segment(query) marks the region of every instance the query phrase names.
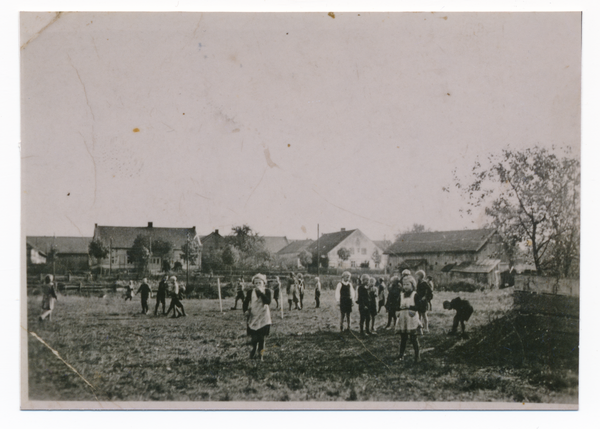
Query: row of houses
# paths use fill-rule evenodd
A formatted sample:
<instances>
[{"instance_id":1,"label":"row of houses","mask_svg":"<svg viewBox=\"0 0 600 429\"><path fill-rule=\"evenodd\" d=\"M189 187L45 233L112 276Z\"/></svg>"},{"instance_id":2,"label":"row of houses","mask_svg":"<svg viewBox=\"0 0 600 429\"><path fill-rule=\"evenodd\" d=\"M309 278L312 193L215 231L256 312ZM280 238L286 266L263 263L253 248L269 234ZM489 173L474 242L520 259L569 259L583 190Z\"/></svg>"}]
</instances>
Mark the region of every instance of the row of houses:
<instances>
[{"instance_id":1,"label":"row of houses","mask_svg":"<svg viewBox=\"0 0 600 429\"><path fill-rule=\"evenodd\" d=\"M508 271L509 267L502 240L497 231L488 229L411 233L401 235L394 243L387 241L373 241L359 229L347 230L343 228L339 231L323 234L316 240L290 240L285 237L264 237L265 248L279 260L293 266L300 267L303 252L318 256L322 266L341 268L367 267L384 270L389 273L405 269L415 271L421 269L438 278L447 279L467 277L479 282L494 285L500 285L502 272ZM53 246L60 252L60 258L71 270L98 267L120 270L134 268L128 252L139 235L148 237L149 242L167 241L173 244L171 262L183 262L182 248L189 239L195 240L203 253L219 252L225 247L225 238L216 230L207 235L199 236L195 228L169 228L155 227L150 221L145 227L124 227L95 225L93 237L27 237L27 264L44 264ZM88 255L89 243L95 239L100 240L110 247L110 257L97 261ZM155 272L162 270L162 260L158 257L151 257L149 269ZM189 267L199 269L200 257L197 263ZM340 257L342 248L346 249L344 258Z\"/></svg>"}]
</instances>

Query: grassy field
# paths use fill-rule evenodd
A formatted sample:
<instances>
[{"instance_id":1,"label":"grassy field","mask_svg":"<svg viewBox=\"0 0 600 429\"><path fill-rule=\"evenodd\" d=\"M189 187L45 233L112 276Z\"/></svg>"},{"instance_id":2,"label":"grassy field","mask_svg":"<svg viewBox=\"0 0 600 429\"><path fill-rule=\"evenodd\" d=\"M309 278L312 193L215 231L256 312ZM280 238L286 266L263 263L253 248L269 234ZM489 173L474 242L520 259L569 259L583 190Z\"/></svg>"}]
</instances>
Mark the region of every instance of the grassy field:
<instances>
[{"instance_id":1,"label":"grassy field","mask_svg":"<svg viewBox=\"0 0 600 429\"><path fill-rule=\"evenodd\" d=\"M285 311L283 320L272 304L273 324L267 342L264 362L250 359L242 310L230 310L233 298L224 300L221 314L218 300L184 300L188 317L175 319L152 315L154 300L150 302L151 314L141 315L139 297L125 303L121 295L108 295L103 298L61 296L54 311L52 322L38 322L41 297L30 297L28 303L28 329L38 335L91 384L91 388L32 335L28 335L29 367L29 394L31 400L172 401L478 401L576 403L578 388L576 360L566 364L548 366L542 362L523 366L476 359L478 339L487 327L502 320L512 306L511 291L500 291L467 293L436 292L430 317L430 333L420 337L422 361L415 365L409 343L406 361L398 362L399 336L391 331L377 330L377 336L363 338L358 335L358 310L354 307L351 332L339 333L339 314L333 298L333 291L324 291L321 309L315 309L311 298L306 299L304 310ZM454 313L442 309L442 302L458 295L469 300L476 310L467 326L469 340L447 336ZM382 327L388 320L383 308L376 320L376 327ZM488 355L494 347L506 353L504 344L490 345L489 340L485 345Z\"/></svg>"}]
</instances>

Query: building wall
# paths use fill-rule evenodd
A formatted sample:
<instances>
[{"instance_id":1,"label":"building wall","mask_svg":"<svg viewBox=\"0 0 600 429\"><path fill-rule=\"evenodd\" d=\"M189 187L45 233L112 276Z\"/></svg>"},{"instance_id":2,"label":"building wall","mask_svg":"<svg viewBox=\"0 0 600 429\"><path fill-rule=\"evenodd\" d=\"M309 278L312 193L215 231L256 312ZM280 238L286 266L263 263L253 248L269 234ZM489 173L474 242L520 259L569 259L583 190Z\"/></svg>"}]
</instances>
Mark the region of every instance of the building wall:
<instances>
[{"instance_id":1,"label":"building wall","mask_svg":"<svg viewBox=\"0 0 600 429\"><path fill-rule=\"evenodd\" d=\"M111 268L116 270L123 269L134 269L135 266L129 257L127 253L129 249L117 248L119 249L112 249L112 265L108 257L101 260L97 266L107 269ZM162 271L162 259L158 257L153 257L150 262L149 269L152 272L158 272ZM182 251L176 248L173 252L173 256L170 261L174 263L179 261L185 269L186 263L181 257ZM198 269L201 256L200 254L195 264L190 263L190 268Z\"/></svg>"},{"instance_id":2,"label":"building wall","mask_svg":"<svg viewBox=\"0 0 600 429\"><path fill-rule=\"evenodd\" d=\"M450 252L428 253L417 253L405 254L401 256L388 255L388 268L392 269L398 265L402 260L409 259L427 259L427 270L431 272L439 272L445 266L449 264L458 264L467 261L472 261L488 259L501 259L502 262L508 262L508 258L506 257L500 236L496 232L478 252Z\"/></svg>"},{"instance_id":3,"label":"building wall","mask_svg":"<svg viewBox=\"0 0 600 429\"><path fill-rule=\"evenodd\" d=\"M382 261L379 265L379 267L384 267L385 262L383 256L383 251L377 247L373 241L369 239L366 235L359 230L357 230L340 243L328 253L329 263L329 267L342 267L340 268L358 267L365 261L369 261L370 264L370 268L376 268L373 260L372 259L373 252L377 249L382 257ZM337 254L338 250L345 247L351 251L351 257L346 261L342 261Z\"/></svg>"}]
</instances>

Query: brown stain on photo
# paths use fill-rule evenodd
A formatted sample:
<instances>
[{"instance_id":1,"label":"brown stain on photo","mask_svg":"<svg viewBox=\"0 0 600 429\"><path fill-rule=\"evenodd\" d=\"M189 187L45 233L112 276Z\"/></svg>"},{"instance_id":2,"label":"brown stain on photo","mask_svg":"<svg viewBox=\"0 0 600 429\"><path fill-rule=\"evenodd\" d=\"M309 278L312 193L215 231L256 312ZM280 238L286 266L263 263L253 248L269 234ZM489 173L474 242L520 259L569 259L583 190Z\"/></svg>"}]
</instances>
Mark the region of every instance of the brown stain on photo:
<instances>
[{"instance_id":1,"label":"brown stain on photo","mask_svg":"<svg viewBox=\"0 0 600 429\"><path fill-rule=\"evenodd\" d=\"M136 127L136 128L133 129L134 134L135 133L140 132L140 129Z\"/></svg>"},{"instance_id":2,"label":"brown stain on photo","mask_svg":"<svg viewBox=\"0 0 600 429\"><path fill-rule=\"evenodd\" d=\"M335 15L334 12L329 12L328 15L329 16L334 19L335 19Z\"/></svg>"}]
</instances>

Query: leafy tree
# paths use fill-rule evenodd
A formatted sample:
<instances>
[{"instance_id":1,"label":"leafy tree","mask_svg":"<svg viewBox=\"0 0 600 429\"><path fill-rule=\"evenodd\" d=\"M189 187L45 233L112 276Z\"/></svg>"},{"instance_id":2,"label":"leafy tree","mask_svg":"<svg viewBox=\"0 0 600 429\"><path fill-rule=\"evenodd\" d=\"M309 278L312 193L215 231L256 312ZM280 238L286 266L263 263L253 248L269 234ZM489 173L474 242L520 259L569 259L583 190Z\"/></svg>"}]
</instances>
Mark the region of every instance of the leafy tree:
<instances>
[{"instance_id":1,"label":"leafy tree","mask_svg":"<svg viewBox=\"0 0 600 429\"><path fill-rule=\"evenodd\" d=\"M350 258L351 254L350 250L344 247L338 249L337 254L339 258L343 261L347 261Z\"/></svg>"},{"instance_id":2,"label":"leafy tree","mask_svg":"<svg viewBox=\"0 0 600 429\"><path fill-rule=\"evenodd\" d=\"M93 239L90 243L88 247L88 251L91 256L98 260L105 259L108 255L110 250L108 246L106 246L102 240L98 239Z\"/></svg>"},{"instance_id":3,"label":"leafy tree","mask_svg":"<svg viewBox=\"0 0 600 429\"><path fill-rule=\"evenodd\" d=\"M485 207L485 213L491 220L489 226L498 230L507 245L510 257L515 254L518 245L526 245L538 273L546 272L560 276L572 276L578 268L579 253L580 181L580 162L576 159L568 157L568 151L562 157L544 148L535 147L516 151L505 149L499 154L491 154L484 163L476 162L467 180L459 178L455 170L456 187L468 198L469 209L465 213L472 214L475 208Z\"/></svg>"},{"instance_id":4,"label":"leafy tree","mask_svg":"<svg viewBox=\"0 0 600 429\"><path fill-rule=\"evenodd\" d=\"M160 240L156 240L151 243L152 245L152 255L162 258L160 259L165 259L170 260L172 256L172 252L174 247L173 243L169 241Z\"/></svg>"},{"instance_id":5,"label":"leafy tree","mask_svg":"<svg viewBox=\"0 0 600 429\"><path fill-rule=\"evenodd\" d=\"M151 255L150 248L150 240L148 236L143 235L139 234L135 239L131 249L128 251L128 255L131 259L136 267L138 273L142 274L147 272L150 259Z\"/></svg>"},{"instance_id":6,"label":"leafy tree","mask_svg":"<svg viewBox=\"0 0 600 429\"><path fill-rule=\"evenodd\" d=\"M299 253L299 260L302 265L307 268L312 264L313 264L313 255L309 252L307 250L303 250L303 251Z\"/></svg>"},{"instance_id":7,"label":"leafy tree","mask_svg":"<svg viewBox=\"0 0 600 429\"><path fill-rule=\"evenodd\" d=\"M189 264L195 264L198 259L200 255L200 245L196 239L188 234L186 241L183 245L181 251L181 259L186 262L186 285L189 285Z\"/></svg>"},{"instance_id":8,"label":"leafy tree","mask_svg":"<svg viewBox=\"0 0 600 429\"><path fill-rule=\"evenodd\" d=\"M186 241L183 245L181 249L181 259L187 263L192 265L196 263L200 254L200 246L197 241L194 237L188 236Z\"/></svg>"},{"instance_id":9,"label":"leafy tree","mask_svg":"<svg viewBox=\"0 0 600 429\"><path fill-rule=\"evenodd\" d=\"M363 261L360 265L361 268L368 269L370 267L370 263L367 259L366 261Z\"/></svg>"},{"instance_id":10,"label":"leafy tree","mask_svg":"<svg viewBox=\"0 0 600 429\"><path fill-rule=\"evenodd\" d=\"M260 236L247 225L237 226L232 228L232 232L230 236L226 237L226 243L234 247L238 252L239 257L238 262L244 265L258 264L270 261L271 257L270 253L265 249L264 242L264 238Z\"/></svg>"},{"instance_id":11,"label":"leafy tree","mask_svg":"<svg viewBox=\"0 0 600 429\"><path fill-rule=\"evenodd\" d=\"M375 267L378 267L382 260L382 257L378 249L375 249L371 257L372 260L374 261Z\"/></svg>"},{"instance_id":12,"label":"leafy tree","mask_svg":"<svg viewBox=\"0 0 600 429\"><path fill-rule=\"evenodd\" d=\"M222 260L223 264L230 268L232 268L239 259L239 253L236 248L231 245L227 245L223 251L222 254Z\"/></svg>"}]
</instances>

